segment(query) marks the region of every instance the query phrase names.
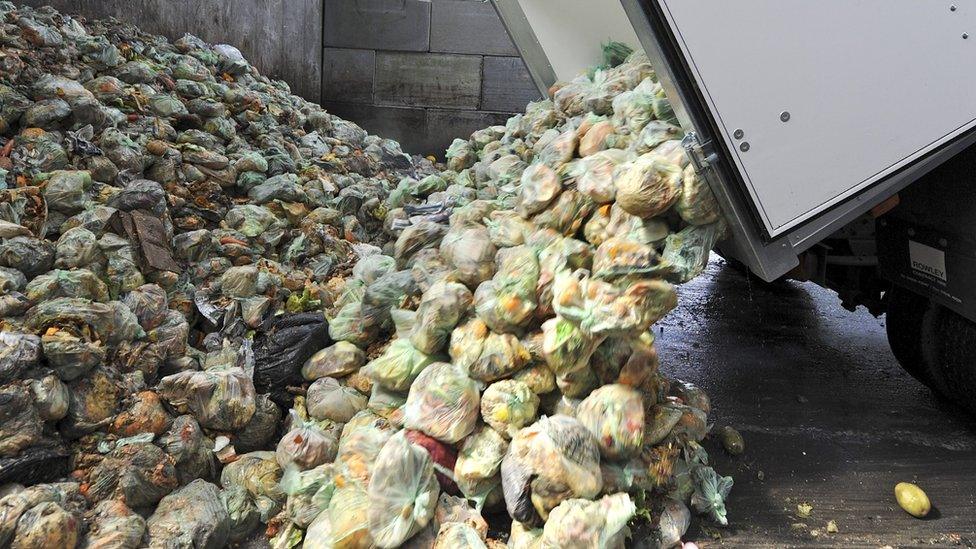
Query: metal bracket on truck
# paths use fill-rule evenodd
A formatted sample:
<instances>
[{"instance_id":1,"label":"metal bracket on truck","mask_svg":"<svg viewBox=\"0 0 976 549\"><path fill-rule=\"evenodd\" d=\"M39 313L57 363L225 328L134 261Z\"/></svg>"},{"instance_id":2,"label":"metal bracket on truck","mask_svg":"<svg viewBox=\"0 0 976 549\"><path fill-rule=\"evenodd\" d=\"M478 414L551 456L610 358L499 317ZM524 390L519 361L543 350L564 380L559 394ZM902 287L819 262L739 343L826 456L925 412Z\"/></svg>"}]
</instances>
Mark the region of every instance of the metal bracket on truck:
<instances>
[{"instance_id":1,"label":"metal bracket on truck","mask_svg":"<svg viewBox=\"0 0 976 549\"><path fill-rule=\"evenodd\" d=\"M931 3L892 3L881 0L818 3L772 0L708 1L704 0L492 0L541 91L545 92L557 80L569 80L600 61L601 43L611 39L644 48L684 130L711 147L706 177L728 220L733 238L719 246L722 252L741 261L762 278L772 281L798 265L797 256L976 141L976 103L970 99L976 80L975 42L962 37L976 13L976 2L962 2L957 10Z\"/></svg>"}]
</instances>

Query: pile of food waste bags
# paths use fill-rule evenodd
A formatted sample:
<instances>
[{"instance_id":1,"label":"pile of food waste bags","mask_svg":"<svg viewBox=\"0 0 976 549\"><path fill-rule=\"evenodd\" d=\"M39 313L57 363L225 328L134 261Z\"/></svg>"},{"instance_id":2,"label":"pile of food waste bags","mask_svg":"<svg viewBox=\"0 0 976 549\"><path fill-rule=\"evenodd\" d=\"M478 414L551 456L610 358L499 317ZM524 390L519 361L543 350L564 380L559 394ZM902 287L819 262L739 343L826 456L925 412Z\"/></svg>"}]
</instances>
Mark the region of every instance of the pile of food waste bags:
<instances>
[{"instance_id":1,"label":"pile of food waste bags","mask_svg":"<svg viewBox=\"0 0 976 549\"><path fill-rule=\"evenodd\" d=\"M651 327L677 305L676 286L697 276L726 230L713 195L685 158L681 129L646 57L615 45L608 65L553 89L503 126L486 128L452 144L443 165L403 153L400 147L291 94L286 84L265 79L232 46L207 44L189 34L173 43L114 20L94 21L0 1L0 547L222 547L261 541L276 548L551 548L626 547L635 521L650 527L643 548L679 545L694 515L724 525L731 480L714 472L700 443L708 433L709 397L698 388L662 374Z\"/></svg>"}]
</instances>

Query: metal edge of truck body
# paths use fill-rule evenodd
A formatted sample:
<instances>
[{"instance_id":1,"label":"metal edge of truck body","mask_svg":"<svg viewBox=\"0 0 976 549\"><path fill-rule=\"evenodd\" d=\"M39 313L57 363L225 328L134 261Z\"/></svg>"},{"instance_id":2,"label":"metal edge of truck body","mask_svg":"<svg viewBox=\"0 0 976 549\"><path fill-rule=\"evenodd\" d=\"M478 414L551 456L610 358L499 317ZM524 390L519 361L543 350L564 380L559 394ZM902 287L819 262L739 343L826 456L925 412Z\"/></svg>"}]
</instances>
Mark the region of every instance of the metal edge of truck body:
<instances>
[{"instance_id":1,"label":"metal edge of truck body","mask_svg":"<svg viewBox=\"0 0 976 549\"><path fill-rule=\"evenodd\" d=\"M548 58L524 12L519 4L518 0L491 0L493 5L509 36L516 47L536 85L544 97L548 97L548 90L557 80L555 72Z\"/></svg>"},{"instance_id":2,"label":"metal edge of truck body","mask_svg":"<svg viewBox=\"0 0 976 549\"><path fill-rule=\"evenodd\" d=\"M799 252L806 250L875 206L919 179L952 157L976 143L976 129L970 129L944 144L849 198L835 205L813 218L796 227L784 236L788 239L793 249Z\"/></svg>"},{"instance_id":3,"label":"metal edge of truck body","mask_svg":"<svg viewBox=\"0 0 976 549\"><path fill-rule=\"evenodd\" d=\"M712 147L716 155L703 174L726 216L732 236L720 246L722 251L748 266L752 272L767 281L775 280L798 265L797 252L788 240L768 240L751 202L742 194L743 184L733 170L729 170L731 159L720 140L713 139L717 128L683 59L673 42L669 27L663 24L662 16L651 11L659 8L653 0L620 0L671 104L679 122L685 132L696 132L699 141Z\"/></svg>"}]
</instances>

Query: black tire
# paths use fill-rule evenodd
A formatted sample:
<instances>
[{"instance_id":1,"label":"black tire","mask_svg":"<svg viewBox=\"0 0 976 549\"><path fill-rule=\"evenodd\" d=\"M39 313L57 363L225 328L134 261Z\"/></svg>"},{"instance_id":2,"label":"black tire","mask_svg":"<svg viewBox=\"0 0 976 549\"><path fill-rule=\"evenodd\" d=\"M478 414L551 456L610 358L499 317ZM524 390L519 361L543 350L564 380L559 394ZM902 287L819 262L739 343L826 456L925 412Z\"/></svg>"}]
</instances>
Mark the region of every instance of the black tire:
<instances>
[{"instance_id":1,"label":"black tire","mask_svg":"<svg viewBox=\"0 0 976 549\"><path fill-rule=\"evenodd\" d=\"M928 387L936 389L936 384L925 361L922 342L925 316L931 306L929 299L897 286L892 286L885 296L887 306L886 333L890 348L903 369Z\"/></svg>"},{"instance_id":2,"label":"black tire","mask_svg":"<svg viewBox=\"0 0 976 549\"><path fill-rule=\"evenodd\" d=\"M924 361L931 366L930 370L934 373L935 384L933 388L972 413L976 413L976 324L954 312L940 305L933 305L927 314L924 328L923 347Z\"/></svg>"}]
</instances>

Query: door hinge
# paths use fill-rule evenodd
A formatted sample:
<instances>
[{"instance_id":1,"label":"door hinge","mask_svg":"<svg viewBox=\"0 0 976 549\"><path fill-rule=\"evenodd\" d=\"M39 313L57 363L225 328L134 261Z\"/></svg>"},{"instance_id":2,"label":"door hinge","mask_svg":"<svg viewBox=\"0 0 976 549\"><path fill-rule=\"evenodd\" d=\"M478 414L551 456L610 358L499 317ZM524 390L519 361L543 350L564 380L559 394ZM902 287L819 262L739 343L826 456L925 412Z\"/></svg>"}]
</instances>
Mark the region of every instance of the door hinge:
<instances>
[{"instance_id":1,"label":"door hinge","mask_svg":"<svg viewBox=\"0 0 976 549\"><path fill-rule=\"evenodd\" d=\"M715 152L711 141L701 141L696 132L690 131L684 137L681 143L690 161L695 168L696 172L701 173L710 170L712 166L718 161L718 156Z\"/></svg>"}]
</instances>

